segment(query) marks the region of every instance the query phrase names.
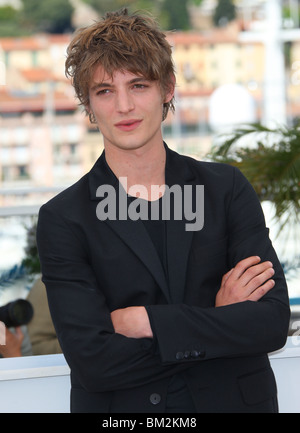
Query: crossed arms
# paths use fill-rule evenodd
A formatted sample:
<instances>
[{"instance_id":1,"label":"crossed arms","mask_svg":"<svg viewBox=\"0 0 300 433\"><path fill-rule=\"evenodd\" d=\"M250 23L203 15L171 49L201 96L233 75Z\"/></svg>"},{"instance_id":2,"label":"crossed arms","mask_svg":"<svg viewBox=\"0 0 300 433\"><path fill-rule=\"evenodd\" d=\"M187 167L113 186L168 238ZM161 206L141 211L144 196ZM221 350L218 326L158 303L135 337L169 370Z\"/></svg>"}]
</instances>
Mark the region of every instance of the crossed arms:
<instances>
[{"instance_id":1,"label":"crossed arms","mask_svg":"<svg viewBox=\"0 0 300 433\"><path fill-rule=\"evenodd\" d=\"M257 302L268 292L274 287L275 283L273 279L271 279L274 274L273 264L270 261L262 262L259 256L252 256L241 261L232 269L223 276L220 289L217 294L216 299L215 306L220 307L246 301L252 301ZM142 306L135 306L116 310L111 313L111 318L115 332L129 338L153 338L153 333L146 309Z\"/></svg>"}]
</instances>

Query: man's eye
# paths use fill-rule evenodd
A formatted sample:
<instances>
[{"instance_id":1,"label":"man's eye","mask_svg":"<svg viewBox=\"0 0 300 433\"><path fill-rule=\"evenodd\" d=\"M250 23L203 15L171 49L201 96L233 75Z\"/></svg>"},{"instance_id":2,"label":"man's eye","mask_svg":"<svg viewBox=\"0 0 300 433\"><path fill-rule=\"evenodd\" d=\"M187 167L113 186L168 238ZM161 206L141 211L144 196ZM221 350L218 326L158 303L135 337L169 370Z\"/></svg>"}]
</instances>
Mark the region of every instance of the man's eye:
<instances>
[{"instance_id":1,"label":"man's eye","mask_svg":"<svg viewBox=\"0 0 300 433\"><path fill-rule=\"evenodd\" d=\"M136 89L143 89L147 87L145 84L135 84L133 87Z\"/></svg>"},{"instance_id":2,"label":"man's eye","mask_svg":"<svg viewBox=\"0 0 300 433\"><path fill-rule=\"evenodd\" d=\"M99 90L97 93L97 95L102 95L109 94L110 93L110 89L101 89L103 90Z\"/></svg>"}]
</instances>

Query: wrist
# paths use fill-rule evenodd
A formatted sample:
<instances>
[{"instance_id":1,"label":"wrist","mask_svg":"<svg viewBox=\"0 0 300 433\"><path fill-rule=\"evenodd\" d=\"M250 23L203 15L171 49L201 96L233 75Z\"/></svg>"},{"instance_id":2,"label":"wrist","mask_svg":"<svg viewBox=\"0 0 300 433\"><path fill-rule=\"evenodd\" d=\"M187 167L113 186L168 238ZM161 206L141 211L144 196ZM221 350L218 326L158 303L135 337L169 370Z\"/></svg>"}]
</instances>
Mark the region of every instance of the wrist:
<instances>
[{"instance_id":1,"label":"wrist","mask_svg":"<svg viewBox=\"0 0 300 433\"><path fill-rule=\"evenodd\" d=\"M138 326L141 334L141 338L153 338L153 334L152 329L150 323L149 317L147 311L145 307L137 307L139 310Z\"/></svg>"}]
</instances>

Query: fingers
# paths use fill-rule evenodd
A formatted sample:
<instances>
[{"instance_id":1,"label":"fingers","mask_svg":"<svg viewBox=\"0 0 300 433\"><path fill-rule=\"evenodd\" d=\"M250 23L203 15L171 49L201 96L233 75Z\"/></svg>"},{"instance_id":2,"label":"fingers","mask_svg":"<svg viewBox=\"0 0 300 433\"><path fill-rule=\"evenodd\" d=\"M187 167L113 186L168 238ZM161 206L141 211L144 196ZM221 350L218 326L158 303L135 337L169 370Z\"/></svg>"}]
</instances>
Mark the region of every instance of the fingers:
<instances>
[{"instance_id":1,"label":"fingers","mask_svg":"<svg viewBox=\"0 0 300 433\"><path fill-rule=\"evenodd\" d=\"M232 278L235 278L233 279L237 280L251 267L256 265L260 263L261 261L260 257L256 256L252 256L240 261L233 269Z\"/></svg>"},{"instance_id":2,"label":"fingers","mask_svg":"<svg viewBox=\"0 0 300 433\"><path fill-rule=\"evenodd\" d=\"M260 263L252 266L245 270L243 274L239 278L241 286L245 288L245 295L248 296L255 290L262 285L268 280L273 277L274 271L272 263L267 261L267 262Z\"/></svg>"},{"instance_id":3,"label":"fingers","mask_svg":"<svg viewBox=\"0 0 300 433\"><path fill-rule=\"evenodd\" d=\"M257 256L252 256L241 261L232 269L223 276L221 286L216 298L216 306L232 304L233 303L247 301L245 300L257 301L263 297L266 293L274 287L275 283L272 279L274 272L272 263L268 261L264 262Z\"/></svg>"},{"instance_id":4,"label":"fingers","mask_svg":"<svg viewBox=\"0 0 300 433\"><path fill-rule=\"evenodd\" d=\"M268 280L266 283L254 290L248 298L248 300L257 302L259 300L276 285L274 280Z\"/></svg>"},{"instance_id":5,"label":"fingers","mask_svg":"<svg viewBox=\"0 0 300 433\"><path fill-rule=\"evenodd\" d=\"M261 259L255 255L254 257L250 257L239 262L232 270L227 273L224 277L229 276L225 279L227 280L230 275L231 277L231 281L239 281L244 287L248 284L253 285L262 284L265 280L270 278L274 275L273 264L269 261L264 262L260 263Z\"/></svg>"},{"instance_id":6,"label":"fingers","mask_svg":"<svg viewBox=\"0 0 300 433\"><path fill-rule=\"evenodd\" d=\"M256 290L264 284L273 277L274 273L274 270L272 265L270 262L266 262L259 266L259 265L256 266L246 271L247 275L245 275L244 279L249 278L249 281L244 283L246 289L249 296L252 292Z\"/></svg>"},{"instance_id":7,"label":"fingers","mask_svg":"<svg viewBox=\"0 0 300 433\"><path fill-rule=\"evenodd\" d=\"M233 273L234 269L233 267L232 269L225 274L222 279L222 285L224 285L232 273Z\"/></svg>"}]
</instances>

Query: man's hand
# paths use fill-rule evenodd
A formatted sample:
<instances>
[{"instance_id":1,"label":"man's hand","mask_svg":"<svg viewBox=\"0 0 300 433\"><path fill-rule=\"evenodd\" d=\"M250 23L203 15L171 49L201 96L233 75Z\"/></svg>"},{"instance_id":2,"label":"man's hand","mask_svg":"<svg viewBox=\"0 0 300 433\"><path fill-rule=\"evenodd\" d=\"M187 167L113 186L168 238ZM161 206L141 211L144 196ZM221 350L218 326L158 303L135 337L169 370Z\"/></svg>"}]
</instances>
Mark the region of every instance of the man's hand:
<instances>
[{"instance_id":1,"label":"man's hand","mask_svg":"<svg viewBox=\"0 0 300 433\"><path fill-rule=\"evenodd\" d=\"M126 337L131 338L153 338L153 335L148 316L146 309L142 306L134 306L116 310L111 313L111 319L116 333L122 334Z\"/></svg>"},{"instance_id":2,"label":"man's hand","mask_svg":"<svg viewBox=\"0 0 300 433\"><path fill-rule=\"evenodd\" d=\"M273 288L275 284L274 280L271 279L274 274L273 266L271 262L261 262L260 258L256 256L253 256L240 261L236 266L223 276L223 277L220 289L216 297L216 307L228 305L249 300L252 301L257 301L262 298L265 294Z\"/></svg>"},{"instance_id":3,"label":"man's hand","mask_svg":"<svg viewBox=\"0 0 300 433\"><path fill-rule=\"evenodd\" d=\"M1 345L0 348L0 354L5 358L16 357L20 357L22 356L21 352L21 348L24 337L24 335L20 327L16 327L15 329L15 333L11 332L10 330L6 328L5 345Z\"/></svg>"}]
</instances>

